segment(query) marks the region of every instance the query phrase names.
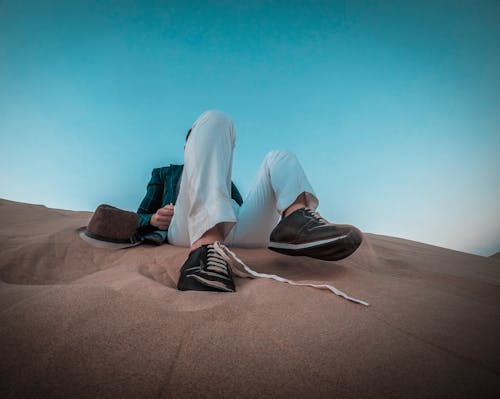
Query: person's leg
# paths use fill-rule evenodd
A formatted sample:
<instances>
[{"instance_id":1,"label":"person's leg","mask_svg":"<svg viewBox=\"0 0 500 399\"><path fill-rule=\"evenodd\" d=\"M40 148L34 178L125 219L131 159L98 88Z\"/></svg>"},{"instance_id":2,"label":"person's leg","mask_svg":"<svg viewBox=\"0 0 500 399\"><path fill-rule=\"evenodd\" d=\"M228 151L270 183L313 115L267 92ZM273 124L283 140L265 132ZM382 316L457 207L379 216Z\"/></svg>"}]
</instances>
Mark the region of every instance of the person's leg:
<instances>
[{"instance_id":1,"label":"person's leg","mask_svg":"<svg viewBox=\"0 0 500 399\"><path fill-rule=\"evenodd\" d=\"M238 214L238 221L226 239L226 243L233 246L254 248L265 247L269 244L269 235L278 222L281 215L286 216L292 211L306 206L312 209L316 209L318 205L318 200L311 185L308 180L301 165L293 153L283 150L277 150L267 153L260 167L253 185Z\"/></svg>"},{"instance_id":2,"label":"person's leg","mask_svg":"<svg viewBox=\"0 0 500 399\"><path fill-rule=\"evenodd\" d=\"M337 260L349 255L358 247L361 240L361 232L352 226L330 224L316 212L318 200L296 157L287 151L273 151L266 156L259 170L255 183L240 209L237 222L227 240L228 244L243 247L266 247L290 255L304 255L326 260ZM349 300L367 305L365 301L351 297L329 284L317 284L297 282L278 275L258 272L252 269L226 248L228 253L233 259L232 266L243 273L243 277L262 277L297 286L311 286L315 288L326 289ZM281 242L280 238L285 238L285 242ZM281 213L282 219L277 224Z\"/></svg>"},{"instance_id":3,"label":"person's leg","mask_svg":"<svg viewBox=\"0 0 500 399\"><path fill-rule=\"evenodd\" d=\"M191 133L185 147L184 164L179 193L175 206L174 215L168 230L168 242L174 245L197 247L201 245L223 239L237 220L233 209L230 192L233 151L235 144L235 131L233 123L229 117L220 111L207 111L200 116L193 125Z\"/></svg>"},{"instance_id":4,"label":"person's leg","mask_svg":"<svg viewBox=\"0 0 500 399\"><path fill-rule=\"evenodd\" d=\"M235 144L235 133L233 123L224 113L217 111L208 111L201 115L194 124L185 147L184 166L179 193L176 203L172 220L168 230L168 240L171 244L192 247L187 259L181 268L177 286L178 290L192 290L234 292L236 290L231 269L228 264L216 250L214 243L223 240L237 220L230 194L233 149Z\"/></svg>"},{"instance_id":5,"label":"person's leg","mask_svg":"<svg viewBox=\"0 0 500 399\"><path fill-rule=\"evenodd\" d=\"M265 159L258 174L255 184L240 211L237 223L231 232L227 240L231 245L245 247L267 247L278 252L295 256L308 256L325 260L338 260L346 257L353 253L359 246L362 240L362 232L352 225L343 225L330 223L316 212L318 200L299 163L294 155L286 151L275 151L268 154ZM280 213L284 217L277 223Z\"/></svg>"}]
</instances>

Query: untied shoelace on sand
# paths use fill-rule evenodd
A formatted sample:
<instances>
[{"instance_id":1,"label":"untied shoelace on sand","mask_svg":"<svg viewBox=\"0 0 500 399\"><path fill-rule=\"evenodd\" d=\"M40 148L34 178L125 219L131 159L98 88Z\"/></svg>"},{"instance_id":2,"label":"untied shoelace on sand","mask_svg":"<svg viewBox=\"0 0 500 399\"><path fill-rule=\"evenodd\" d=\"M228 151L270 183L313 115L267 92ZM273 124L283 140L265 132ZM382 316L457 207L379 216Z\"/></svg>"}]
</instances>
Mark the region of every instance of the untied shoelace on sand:
<instances>
[{"instance_id":1,"label":"untied shoelace on sand","mask_svg":"<svg viewBox=\"0 0 500 399\"><path fill-rule=\"evenodd\" d=\"M223 244L218 241L214 242L214 249L231 267L234 274L239 277L244 278L252 278L259 277L272 279L276 281L293 285L309 286L320 289L328 289L333 293L350 301L364 305L369 307L369 303L363 300L352 297L334 287L333 285L323 284L301 283L290 280L277 275L256 272L249 267L230 250ZM242 266L244 270L241 270L238 264Z\"/></svg>"}]
</instances>

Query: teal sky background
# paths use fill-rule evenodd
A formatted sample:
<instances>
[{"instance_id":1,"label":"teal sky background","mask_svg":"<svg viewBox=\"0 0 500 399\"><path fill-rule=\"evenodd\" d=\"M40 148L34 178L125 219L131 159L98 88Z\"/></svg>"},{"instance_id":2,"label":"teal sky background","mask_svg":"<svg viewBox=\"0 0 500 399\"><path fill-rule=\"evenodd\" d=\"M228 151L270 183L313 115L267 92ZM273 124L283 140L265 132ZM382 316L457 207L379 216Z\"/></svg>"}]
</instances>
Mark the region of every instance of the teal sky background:
<instances>
[{"instance_id":1,"label":"teal sky background","mask_svg":"<svg viewBox=\"0 0 500 399\"><path fill-rule=\"evenodd\" d=\"M152 168L182 162L185 133L199 114L208 109L221 109L232 117L238 130L232 178L246 196L263 156L272 149L283 148L296 153L320 199L319 211L330 221L354 224L366 232L396 236L488 256L500 250L500 1L75 1L0 0L0 169L0 197L65 209L92 210L102 202L135 211L144 195Z\"/></svg>"}]
</instances>

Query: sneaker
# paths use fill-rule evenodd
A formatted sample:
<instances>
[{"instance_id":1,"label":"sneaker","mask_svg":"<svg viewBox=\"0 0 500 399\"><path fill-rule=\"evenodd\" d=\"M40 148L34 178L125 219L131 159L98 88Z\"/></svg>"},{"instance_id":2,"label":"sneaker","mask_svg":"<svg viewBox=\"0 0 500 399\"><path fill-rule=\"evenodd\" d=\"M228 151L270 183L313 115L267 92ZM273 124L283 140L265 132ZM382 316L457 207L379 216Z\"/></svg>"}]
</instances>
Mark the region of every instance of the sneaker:
<instances>
[{"instance_id":1,"label":"sneaker","mask_svg":"<svg viewBox=\"0 0 500 399\"><path fill-rule=\"evenodd\" d=\"M360 230L355 227L350 225L332 224L320 216L317 212L307 208L302 208L293 212L289 215L281 220L271 233L269 248L274 251L294 256L305 256L325 260L340 260L352 254L360 245L362 241L362 234Z\"/></svg>"},{"instance_id":2,"label":"sneaker","mask_svg":"<svg viewBox=\"0 0 500 399\"><path fill-rule=\"evenodd\" d=\"M188 258L182 267L180 273L180 277L177 286L178 290L218 291L227 292L235 292L236 290L233 278L233 273L228 263L224 260L220 254L215 251L214 247L211 243L210 245L204 245L190 252Z\"/></svg>"}]
</instances>

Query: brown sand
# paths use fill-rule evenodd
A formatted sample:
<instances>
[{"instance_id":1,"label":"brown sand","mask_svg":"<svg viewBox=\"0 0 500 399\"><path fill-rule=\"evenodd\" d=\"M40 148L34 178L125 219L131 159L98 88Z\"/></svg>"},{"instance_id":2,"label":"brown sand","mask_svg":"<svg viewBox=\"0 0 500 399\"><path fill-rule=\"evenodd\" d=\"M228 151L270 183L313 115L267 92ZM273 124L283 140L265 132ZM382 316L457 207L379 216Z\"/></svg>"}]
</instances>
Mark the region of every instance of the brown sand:
<instances>
[{"instance_id":1,"label":"brown sand","mask_svg":"<svg viewBox=\"0 0 500 399\"><path fill-rule=\"evenodd\" d=\"M324 290L293 286L266 279L236 279L237 293L183 292L176 290L179 269L187 256L187 249L170 246L143 246L115 251L91 247L76 236L75 229L88 223L91 213L51 209L41 206L0 200L0 398L496 398L500 397L500 260L468 254L398 238L367 234L361 247L353 256L338 262L327 262L300 257L289 257L263 249L235 251L253 269L297 280L331 283L350 295L370 301L370 308L355 304Z\"/></svg>"}]
</instances>

